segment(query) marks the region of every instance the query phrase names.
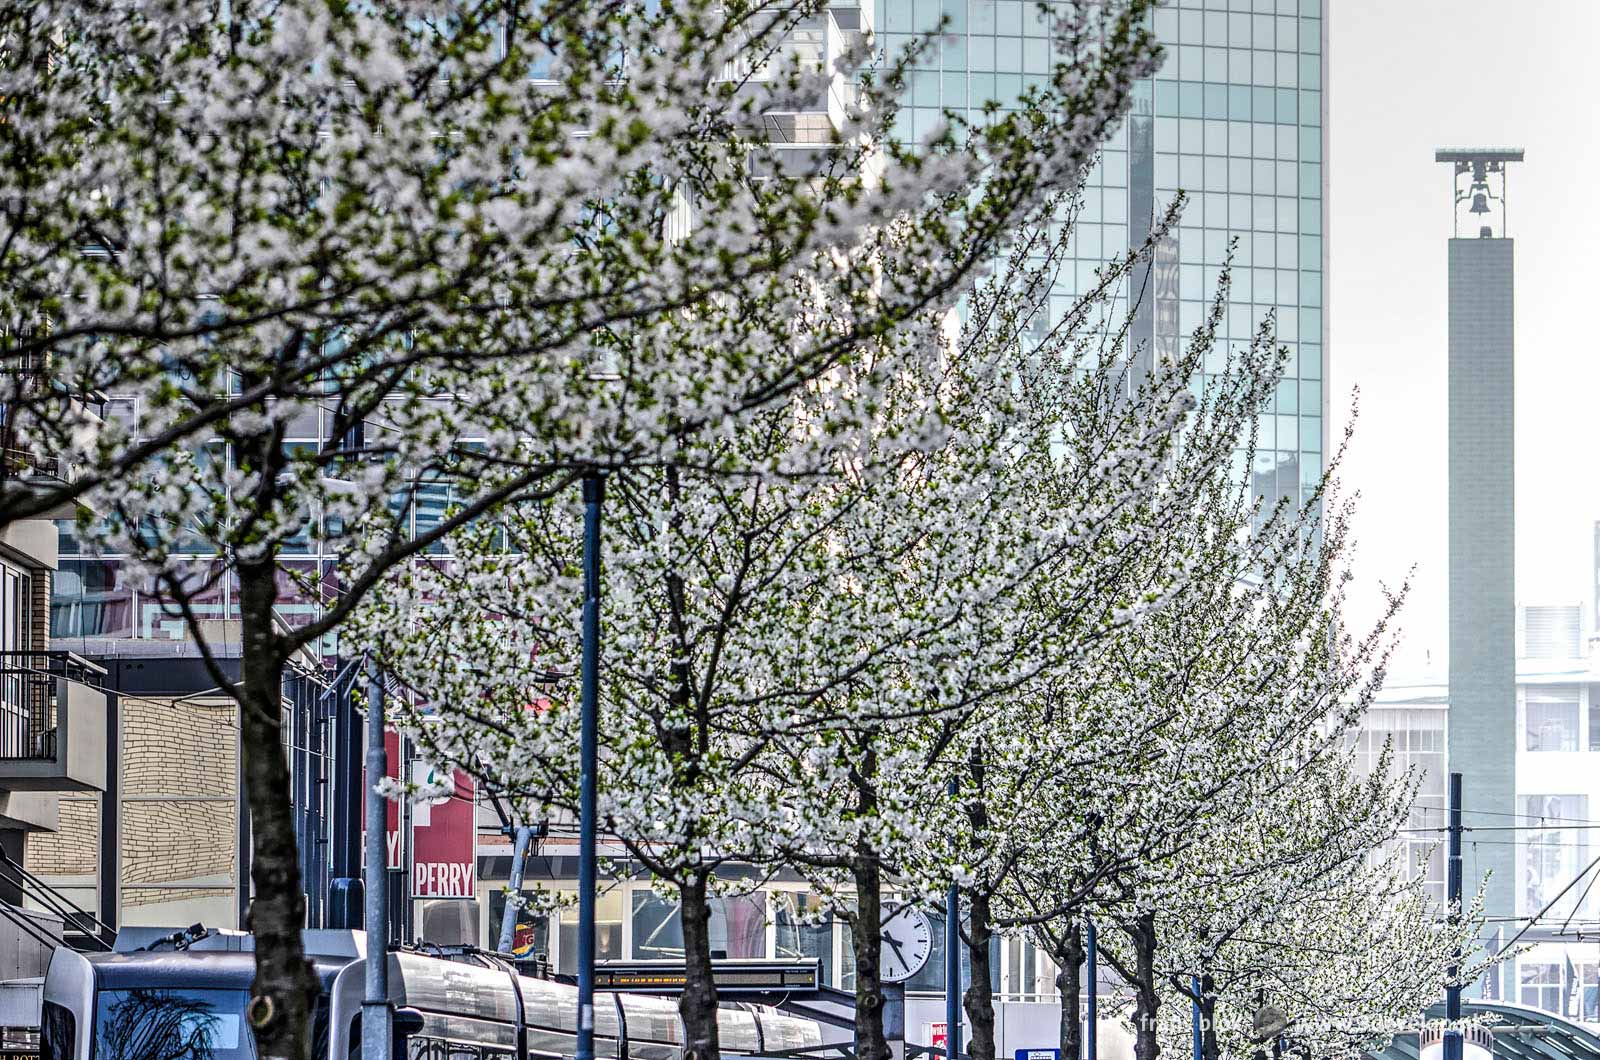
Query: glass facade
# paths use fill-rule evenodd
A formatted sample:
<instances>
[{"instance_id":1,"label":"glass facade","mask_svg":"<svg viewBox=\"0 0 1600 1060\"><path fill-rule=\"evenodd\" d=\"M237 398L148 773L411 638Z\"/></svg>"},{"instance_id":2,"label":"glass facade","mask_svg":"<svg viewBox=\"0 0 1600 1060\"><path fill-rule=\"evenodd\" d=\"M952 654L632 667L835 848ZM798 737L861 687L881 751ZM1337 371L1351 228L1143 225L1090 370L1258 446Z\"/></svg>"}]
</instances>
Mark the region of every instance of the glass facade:
<instances>
[{"instance_id":1,"label":"glass facade","mask_svg":"<svg viewBox=\"0 0 1600 1060\"><path fill-rule=\"evenodd\" d=\"M1073 249L1075 268L1056 291L1057 310L1091 283L1095 267L1141 241L1180 188L1189 198L1178 230L1156 250L1150 273L1135 278L1134 337L1148 356L1162 357L1202 322L1232 240L1234 247L1231 301L1222 336L1228 343L1246 343L1267 313L1276 313L1278 337L1290 351L1290 363L1271 412L1263 416L1253 477L1259 494L1297 498L1321 476L1326 448L1325 337L1324 54L1326 0L1170 0L1151 17L1167 58L1154 78L1138 86L1131 117L1112 137L1088 180ZM1010 105L1030 85L1043 83L1050 60L1045 18L1035 0L878 0L879 45L891 55L946 17L950 38L910 76L899 132L905 138L926 136L949 110L976 122L987 99Z\"/></svg>"}]
</instances>

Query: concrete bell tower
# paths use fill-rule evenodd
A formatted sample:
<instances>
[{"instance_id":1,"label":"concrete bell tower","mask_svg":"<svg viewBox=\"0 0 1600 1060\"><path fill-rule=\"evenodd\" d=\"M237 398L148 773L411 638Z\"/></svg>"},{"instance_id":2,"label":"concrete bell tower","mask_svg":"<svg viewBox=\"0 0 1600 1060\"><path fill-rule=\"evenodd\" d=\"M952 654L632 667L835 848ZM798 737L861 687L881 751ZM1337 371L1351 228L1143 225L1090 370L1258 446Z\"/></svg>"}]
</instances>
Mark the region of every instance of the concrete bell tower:
<instances>
[{"instance_id":1,"label":"concrete bell tower","mask_svg":"<svg viewBox=\"0 0 1600 1060\"><path fill-rule=\"evenodd\" d=\"M1498 815L1518 813L1514 772L1517 744L1515 671L1513 242L1507 230L1506 176L1508 164L1524 160L1521 148L1439 149L1435 161L1452 165L1454 230L1448 246L1449 658L1448 769L1464 774L1464 804L1469 810ZM1512 844L1478 846L1474 868L1491 872L1485 912L1491 926L1509 924L1515 914L1516 866ZM1514 1000L1514 984L1485 982L1479 985L1485 996ZM1466 879L1467 894L1479 881ZM1483 944L1495 949L1493 934Z\"/></svg>"}]
</instances>

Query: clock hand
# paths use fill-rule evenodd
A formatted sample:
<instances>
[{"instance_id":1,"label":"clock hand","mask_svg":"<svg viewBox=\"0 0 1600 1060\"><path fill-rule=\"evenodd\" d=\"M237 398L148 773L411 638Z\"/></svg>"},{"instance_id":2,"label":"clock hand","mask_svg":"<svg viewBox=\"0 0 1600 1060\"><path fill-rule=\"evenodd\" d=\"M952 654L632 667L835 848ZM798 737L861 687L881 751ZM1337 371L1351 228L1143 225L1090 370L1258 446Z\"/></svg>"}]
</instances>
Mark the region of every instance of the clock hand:
<instances>
[{"instance_id":1,"label":"clock hand","mask_svg":"<svg viewBox=\"0 0 1600 1060\"><path fill-rule=\"evenodd\" d=\"M884 932L881 936L884 941L888 942L900 958L902 964L908 966L909 964L905 957L903 950L899 941L892 933Z\"/></svg>"}]
</instances>

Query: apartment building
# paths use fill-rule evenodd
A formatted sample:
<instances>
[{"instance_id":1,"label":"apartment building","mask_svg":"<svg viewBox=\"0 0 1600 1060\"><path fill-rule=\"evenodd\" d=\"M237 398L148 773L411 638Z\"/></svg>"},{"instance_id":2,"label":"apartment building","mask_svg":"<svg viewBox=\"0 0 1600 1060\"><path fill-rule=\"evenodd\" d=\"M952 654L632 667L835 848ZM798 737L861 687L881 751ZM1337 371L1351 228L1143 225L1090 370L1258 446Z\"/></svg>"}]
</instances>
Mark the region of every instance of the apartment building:
<instances>
[{"instance_id":1,"label":"apartment building","mask_svg":"<svg viewBox=\"0 0 1600 1060\"><path fill-rule=\"evenodd\" d=\"M97 797L107 786L107 745L114 726L101 666L69 652L50 650L50 596L59 565L56 518L76 515L70 507L11 522L0 531L0 980L41 974L50 952L65 939L85 944L101 935L96 909L78 907L47 889L27 868L32 852L80 812L73 799ZM75 469L18 433L0 405L0 483L12 490L49 490L69 481ZM51 385L39 364L7 364L7 393L25 393ZM104 402L97 394L71 397L83 410L99 417Z\"/></svg>"}]
</instances>

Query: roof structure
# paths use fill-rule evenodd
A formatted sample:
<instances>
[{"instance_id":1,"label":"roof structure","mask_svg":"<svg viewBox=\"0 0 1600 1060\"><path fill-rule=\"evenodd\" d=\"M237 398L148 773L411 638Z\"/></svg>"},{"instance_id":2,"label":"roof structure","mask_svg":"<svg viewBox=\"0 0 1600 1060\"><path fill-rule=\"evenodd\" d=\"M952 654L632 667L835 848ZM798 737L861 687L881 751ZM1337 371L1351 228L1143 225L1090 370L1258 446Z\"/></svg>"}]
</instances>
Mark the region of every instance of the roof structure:
<instances>
[{"instance_id":1,"label":"roof structure","mask_svg":"<svg viewBox=\"0 0 1600 1060\"><path fill-rule=\"evenodd\" d=\"M1448 162L1469 163L1481 161L1491 163L1520 162L1524 160L1524 150L1520 148L1498 147L1462 147L1460 148L1441 148L1436 151L1436 162Z\"/></svg>"},{"instance_id":2,"label":"roof structure","mask_svg":"<svg viewBox=\"0 0 1600 1060\"><path fill-rule=\"evenodd\" d=\"M1543 1011L1524 1006L1497 1002L1463 999L1462 1010L1465 1017L1490 1014L1498 1018L1490 1027L1493 1038L1493 1057L1497 1060L1600 1060L1600 1038L1580 1025ZM1418 1034L1399 1035L1386 1049L1367 1053L1368 1060L1419 1060ZM1430 1021L1444 1019L1444 1006L1442 1002L1428 1009L1427 1017Z\"/></svg>"}]
</instances>

